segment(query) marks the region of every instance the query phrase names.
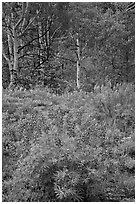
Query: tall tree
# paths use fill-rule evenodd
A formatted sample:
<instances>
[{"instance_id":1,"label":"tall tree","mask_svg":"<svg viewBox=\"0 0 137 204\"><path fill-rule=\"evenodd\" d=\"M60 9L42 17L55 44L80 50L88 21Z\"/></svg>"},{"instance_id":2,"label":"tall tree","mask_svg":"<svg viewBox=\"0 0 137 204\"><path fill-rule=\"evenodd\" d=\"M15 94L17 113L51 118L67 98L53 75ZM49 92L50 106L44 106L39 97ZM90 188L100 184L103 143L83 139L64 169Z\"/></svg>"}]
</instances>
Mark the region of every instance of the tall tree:
<instances>
[{"instance_id":1,"label":"tall tree","mask_svg":"<svg viewBox=\"0 0 137 204\"><path fill-rule=\"evenodd\" d=\"M114 80L120 79L121 80L132 81L132 77L134 76L134 33L134 12L127 10L128 3L118 2L94 2L90 3L86 2L37 2L33 3L17 2L8 2L3 4L3 52L4 64L6 61L10 71L10 87L16 86L18 79L24 79L25 81L30 78L32 83L36 84L40 80L44 80L45 85L49 85L53 84L57 87L56 79L60 81L75 79L76 84L78 89L80 89L86 84L92 84L92 82L101 83L106 78Z\"/></svg>"},{"instance_id":2,"label":"tall tree","mask_svg":"<svg viewBox=\"0 0 137 204\"><path fill-rule=\"evenodd\" d=\"M16 2L12 3L8 2L10 3L3 3L3 35L6 34L7 42L3 43L3 55L9 66L10 74L10 88L15 88L17 84L18 71L19 55L19 48L22 44L22 37L27 31L30 27L37 16L38 14L33 15L29 15L29 3L23 2ZM5 48L6 46L7 48L7 49Z\"/></svg>"},{"instance_id":3,"label":"tall tree","mask_svg":"<svg viewBox=\"0 0 137 204\"><path fill-rule=\"evenodd\" d=\"M62 40L60 40L60 46L59 44L60 49L58 55L61 58L69 62L73 63L73 66L76 67L76 80L77 88L81 90L82 84L82 71L83 73L82 66L83 60L88 56L87 52L88 52L90 40L91 38L90 36L93 31L93 24L92 20L94 15L95 15L94 9L95 9L93 4L85 3L69 3L68 15L69 17L69 26L66 33L66 37ZM75 70L72 71L75 73Z\"/></svg>"}]
</instances>

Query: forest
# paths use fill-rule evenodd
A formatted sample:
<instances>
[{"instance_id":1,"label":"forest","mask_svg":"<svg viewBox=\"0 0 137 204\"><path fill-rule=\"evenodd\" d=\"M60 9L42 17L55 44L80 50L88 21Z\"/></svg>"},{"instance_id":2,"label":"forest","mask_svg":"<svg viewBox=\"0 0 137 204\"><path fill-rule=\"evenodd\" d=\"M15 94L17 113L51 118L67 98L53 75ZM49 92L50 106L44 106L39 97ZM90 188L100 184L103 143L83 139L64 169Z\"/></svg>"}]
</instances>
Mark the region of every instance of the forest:
<instances>
[{"instance_id":1,"label":"forest","mask_svg":"<svg viewBox=\"0 0 137 204\"><path fill-rule=\"evenodd\" d=\"M3 202L135 202L135 77L135 2L2 2L2 9L2 198Z\"/></svg>"}]
</instances>

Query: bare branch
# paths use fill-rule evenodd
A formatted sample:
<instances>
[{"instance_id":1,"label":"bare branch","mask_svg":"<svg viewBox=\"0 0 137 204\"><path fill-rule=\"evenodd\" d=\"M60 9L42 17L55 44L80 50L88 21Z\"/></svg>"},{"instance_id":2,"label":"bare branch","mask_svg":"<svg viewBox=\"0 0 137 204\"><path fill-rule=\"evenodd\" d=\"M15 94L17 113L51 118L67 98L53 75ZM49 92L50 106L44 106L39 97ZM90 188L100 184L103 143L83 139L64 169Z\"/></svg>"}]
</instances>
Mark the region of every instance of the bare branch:
<instances>
[{"instance_id":1,"label":"bare branch","mask_svg":"<svg viewBox=\"0 0 137 204\"><path fill-rule=\"evenodd\" d=\"M51 37L51 39L52 41L54 37L57 32L61 27L60 25L57 29L56 28Z\"/></svg>"},{"instance_id":2,"label":"bare branch","mask_svg":"<svg viewBox=\"0 0 137 204\"><path fill-rule=\"evenodd\" d=\"M24 17L27 13L28 11L29 2L26 2L26 8L24 13ZM23 19L22 25L22 29L23 29L26 21L25 16Z\"/></svg>"},{"instance_id":3,"label":"bare branch","mask_svg":"<svg viewBox=\"0 0 137 204\"><path fill-rule=\"evenodd\" d=\"M2 47L2 53L4 57L8 63L9 65L10 61L10 60L6 55L4 51L3 46Z\"/></svg>"},{"instance_id":4,"label":"bare branch","mask_svg":"<svg viewBox=\"0 0 137 204\"><path fill-rule=\"evenodd\" d=\"M14 28L17 29L21 22L22 22L23 18L22 16L17 23Z\"/></svg>"},{"instance_id":5,"label":"bare branch","mask_svg":"<svg viewBox=\"0 0 137 204\"><path fill-rule=\"evenodd\" d=\"M86 41L85 45L82 49L82 53L84 51L87 46L88 41Z\"/></svg>"},{"instance_id":6,"label":"bare branch","mask_svg":"<svg viewBox=\"0 0 137 204\"><path fill-rule=\"evenodd\" d=\"M72 39L75 46L78 47L77 42L76 44L76 40L70 31L70 35ZM77 33L77 35L78 35L78 34Z\"/></svg>"},{"instance_id":7,"label":"bare branch","mask_svg":"<svg viewBox=\"0 0 137 204\"><path fill-rule=\"evenodd\" d=\"M81 57L81 61L82 61L88 57L86 54L85 56Z\"/></svg>"},{"instance_id":8,"label":"bare branch","mask_svg":"<svg viewBox=\"0 0 137 204\"><path fill-rule=\"evenodd\" d=\"M44 36L47 32L48 31L45 32L40 36L33 39L26 44L21 47L18 48L18 52L23 49L27 46L28 46L34 41Z\"/></svg>"},{"instance_id":9,"label":"bare branch","mask_svg":"<svg viewBox=\"0 0 137 204\"><path fill-rule=\"evenodd\" d=\"M36 14L28 24L24 30L19 36L20 38L26 31L36 18L40 12L40 9L38 13L37 14L37 16Z\"/></svg>"},{"instance_id":10,"label":"bare branch","mask_svg":"<svg viewBox=\"0 0 137 204\"><path fill-rule=\"evenodd\" d=\"M71 59L60 56L54 55L55 58L56 56L56 58L64 60L69 61L73 63L77 63L76 62L75 60L71 60Z\"/></svg>"},{"instance_id":11,"label":"bare branch","mask_svg":"<svg viewBox=\"0 0 137 204\"><path fill-rule=\"evenodd\" d=\"M26 11L25 6L26 3L24 2L22 2L22 15L20 19L18 21L15 26L15 28L16 30L22 21L23 21L24 17Z\"/></svg>"}]
</instances>

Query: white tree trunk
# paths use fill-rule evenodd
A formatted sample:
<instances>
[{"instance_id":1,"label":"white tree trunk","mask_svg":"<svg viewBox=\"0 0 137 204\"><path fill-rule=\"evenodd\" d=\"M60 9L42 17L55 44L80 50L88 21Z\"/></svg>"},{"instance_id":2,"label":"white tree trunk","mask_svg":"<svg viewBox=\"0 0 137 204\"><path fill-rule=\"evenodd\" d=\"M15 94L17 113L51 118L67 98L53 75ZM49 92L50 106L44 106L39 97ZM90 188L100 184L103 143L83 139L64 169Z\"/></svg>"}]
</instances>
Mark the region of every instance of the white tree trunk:
<instances>
[{"instance_id":1,"label":"white tree trunk","mask_svg":"<svg viewBox=\"0 0 137 204\"><path fill-rule=\"evenodd\" d=\"M17 35L15 30L13 26L12 32L13 30L13 40L12 38L13 44L13 57L12 61L14 61L10 64L13 64L11 68L9 66L10 70L10 83L9 88L14 89L16 87L17 83L18 67L18 44Z\"/></svg>"},{"instance_id":2,"label":"white tree trunk","mask_svg":"<svg viewBox=\"0 0 137 204\"><path fill-rule=\"evenodd\" d=\"M48 63L50 52L49 54L50 46L50 17L48 17L47 21L46 30L47 32L45 36L46 38L45 42L46 40L46 50L47 54L46 52L47 56L46 59Z\"/></svg>"},{"instance_id":3,"label":"white tree trunk","mask_svg":"<svg viewBox=\"0 0 137 204\"><path fill-rule=\"evenodd\" d=\"M42 59L44 47L43 46L43 38L41 37L43 33L42 32L42 27L41 22L38 22L38 32L39 40L38 38L39 44L39 65L42 69L43 66L42 65L43 60Z\"/></svg>"}]
</instances>

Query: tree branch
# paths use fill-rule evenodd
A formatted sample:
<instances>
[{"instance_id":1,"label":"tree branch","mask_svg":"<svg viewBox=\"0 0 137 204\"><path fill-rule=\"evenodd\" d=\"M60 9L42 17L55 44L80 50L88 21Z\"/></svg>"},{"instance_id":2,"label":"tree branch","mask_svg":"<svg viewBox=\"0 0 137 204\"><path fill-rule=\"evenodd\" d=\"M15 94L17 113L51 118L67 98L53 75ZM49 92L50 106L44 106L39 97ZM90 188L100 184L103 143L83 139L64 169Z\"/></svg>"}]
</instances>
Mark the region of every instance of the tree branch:
<instances>
[{"instance_id":1,"label":"tree branch","mask_svg":"<svg viewBox=\"0 0 137 204\"><path fill-rule=\"evenodd\" d=\"M25 2L22 2L22 16L21 17L16 24L14 28L17 29L21 22L23 21L25 13L26 13L25 4Z\"/></svg>"},{"instance_id":2,"label":"tree branch","mask_svg":"<svg viewBox=\"0 0 137 204\"><path fill-rule=\"evenodd\" d=\"M18 52L19 54L20 50L24 49L25 47L31 45L29 44L36 40L44 36L47 32L48 31L45 32L40 36L33 39L23 46L18 48Z\"/></svg>"},{"instance_id":3,"label":"tree branch","mask_svg":"<svg viewBox=\"0 0 137 204\"><path fill-rule=\"evenodd\" d=\"M28 24L24 30L19 36L20 38L26 31L36 18L40 12L40 9L37 13Z\"/></svg>"},{"instance_id":4,"label":"tree branch","mask_svg":"<svg viewBox=\"0 0 137 204\"><path fill-rule=\"evenodd\" d=\"M29 2L26 2L26 7L24 15L26 15L26 13L28 12L28 8L29 4L28 6ZM25 24L26 19L24 17L23 19L22 26L22 30Z\"/></svg>"},{"instance_id":5,"label":"tree branch","mask_svg":"<svg viewBox=\"0 0 137 204\"><path fill-rule=\"evenodd\" d=\"M75 62L77 61L73 60L63 57L55 55L53 56L56 57L56 58L64 60L69 61L73 63L77 63Z\"/></svg>"},{"instance_id":6,"label":"tree branch","mask_svg":"<svg viewBox=\"0 0 137 204\"><path fill-rule=\"evenodd\" d=\"M10 61L10 60L6 55L4 51L3 46L2 47L2 53L4 57L8 63L9 65Z\"/></svg>"},{"instance_id":7,"label":"tree branch","mask_svg":"<svg viewBox=\"0 0 137 204\"><path fill-rule=\"evenodd\" d=\"M51 37L51 42L53 40L54 36L56 33L61 27L60 25L57 29L56 28Z\"/></svg>"},{"instance_id":8,"label":"tree branch","mask_svg":"<svg viewBox=\"0 0 137 204\"><path fill-rule=\"evenodd\" d=\"M85 45L82 49L82 54L85 49L87 45L88 41L86 41Z\"/></svg>"}]
</instances>

